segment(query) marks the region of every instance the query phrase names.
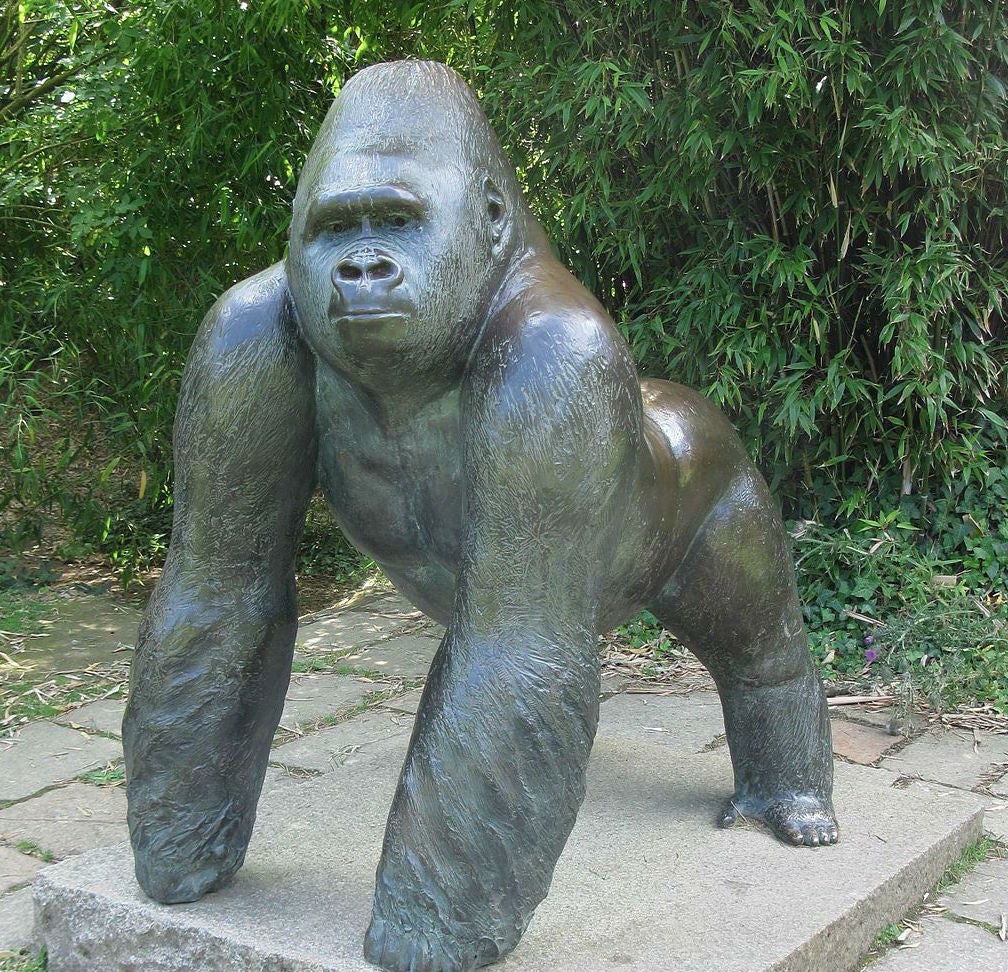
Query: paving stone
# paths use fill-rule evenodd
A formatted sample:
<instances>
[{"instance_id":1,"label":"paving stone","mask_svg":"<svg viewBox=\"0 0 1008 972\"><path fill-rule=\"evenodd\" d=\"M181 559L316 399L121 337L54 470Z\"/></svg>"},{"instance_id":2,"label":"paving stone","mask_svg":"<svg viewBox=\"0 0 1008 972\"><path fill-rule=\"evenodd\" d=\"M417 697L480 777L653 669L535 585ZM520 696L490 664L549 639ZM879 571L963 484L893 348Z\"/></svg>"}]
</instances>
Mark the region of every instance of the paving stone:
<instances>
[{"instance_id":1,"label":"paving stone","mask_svg":"<svg viewBox=\"0 0 1008 972\"><path fill-rule=\"evenodd\" d=\"M897 734L894 738L899 739L900 735L906 736L906 729L917 731L926 727L926 720L917 713L912 711L908 713L901 707L891 706L877 707L869 705L845 705L831 707L832 714L852 721L870 725L888 731L895 721Z\"/></svg>"},{"instance_id":2,"label":"paving stone","mask_svg":"<svg viewBox=\"0 0 1008 972\"><path fill-rule=\"evenodd\" d=\"M361 703L368 694L381 690L384 686L373 681L365 681L352 676L325 674L304 674L292 676L280 722L281 727L291 727L299 723L305 723L352 708Z\"/></svg>"},{"instance_id":3,"label":"paving stone","mask_svg":"<svg viewBox=\"0 0 1008 972\"><path fill-rule=\"evenodd\" d=\"M897 715L896 709L892 706L878 707L858 704L856 705L836 705L831 707L831 713L835 719L838 716L854 721L872 725L885 730Z\"/></svg>"},{"instance_id":4,"label":"paving stone","mask_svg":"<svg viewBox=\"0 0 1008 972\"><path fill-rule=\"evenodd\" d=\"M57 723L90 731L97 731L121 737L122 720L125 708L125 700L108 699L90 703L70 711L54 719Z\"/></svg>"},{"instance_id":5,"label":"paving stone","mask_svg":"<svg viewBox=\"0 0 1008 972\"><path fill-rule=\"evenodd\" d=\"M0 958L3 952L15 952L32 944L33 936L34 909L31 888L27 887L0 896Z\"/></svg>"},{"instance_id":6,"label":"paving stone","mask_svg":"<svg viewBox=\"0 0 1008 972\"><path fill-rule=\"evenodd\" d=\"M678 753L687 754L698 753L706 747L723 746L724 723L720 701L716 693L700 691L688 695L620 694L604 702L601 708L610 732L616 737L634 744L649 744Z\"/></svg>"},{"instance_id":7,"label":"paving stone","mask_svg":"<svg viewBox=\"0 0 1008 972\"><path fill-rule=\"evenodd\" d=\"M271 754L271 763L275 766L288 767L325 773L359 763L369 751L376 748L383 749L388 741L397 738L407 740L412 729L413 718L406 713L377 709L365 713L336 726L310 733L298 740L275 746ZM402 764L402 757L398 757L398 764Z\"/></svg>"},{"instance_id":8,"label":"paving stone","mask_svg":"<svg viewBox=\"0 0 1008 972\"><path fill-rule=\"evenodd\" d=\"M122 755L121 743L99 736L91 735L46 721L28 723L10 740L0 741L0 804L28 797L51 785L71 780L89 770L101 767Z\"/></svg>"},{"instance_id":9,"label":"paving stone","mask_svg":"<svg viewBox=\"0 0 1008 972\"><path fill-rule=\"evenodd\" d=\"M840 718L833 718L831 722L833 751L836 755L863 765L872 765L889 749L902 739L881 729Z\"/></svg>"},{"instance_id":10,"label":"paving stone","mask_svg":"<svg viewBox=\"0 0 1008 972\"><path fill-rule=\"evenodd\" d=\"M392 639L360 648L342 657L342 661L349 666L392 676L413 677L425 676L428 672L435 653L440 643L440 638L423 633L401 635Z\"/></svg>"},{"instance_id":11,"label":"paving stone","mask_svg":"<svg viewBox=\"0 0 1008 972\"><path fill-rule=\"evenodd\" d=\"M386 618L395 619L404 619L412 621L421 621L425 619L425 615L405 598L397 592L393 590L378 597L366 603L366 608Z\"/></svg>"},{"instance_id":12,"label":"paving stone","mask_svg":"<svg viewBox=\"0 0 1008 972\"><path fill-rule=\"evenodd\" d=\"M378 708L415 716L419 710L419 706L422 695L422 689L415 689L381 703Z\"/></svg>"},{"instance_id":13,"label":"paving stone","mask_svg":"<svg viewBox=\"0 0 1008 972\"><path fill-rule=\"evenodd\" d=\"M38 858L21 852L15 848L0 846L0 893L6 892L21 885L27 884L45 864Z\"/></svg>"},{"instance_id":14,"label":"paving stone","mask_svg":"<svg viewBox=\"0 0 1008 972\"><path fill-rule=\"evenodd\" d=\"M49 606L55 616L41 620L39 635L26 639L22 649L17 652L17 661L31 669L34 677L69 669L79 669L94 664L105 664L126 659L130 656L122 651L123 645L132 647L135 643L141 616L139 607L102 594L82 595L63 589Z\"/></svg>"},{"instance_id":15,"label":"paving stone","mask_svg":"<svg viewBox=\"0 0 1008 972\"><path fill-rule=\"evenodd\" d=\"M980 831L979 799L973 794L917 783L898 789L889 773L846 763L837 764L835 797L844 832L839 846L812 850L787 847L757 827L720 831L713 822L731 788L730 760L725 746L697 754L656 734L641 734L640 710L605 703L589 773L587 798L546 898L506 968L519 972L583 972L617 965L633 972L840 972L855 967L880 928L918 904L946 867ZM263 801L245 866L231 885L195 903L165 907L146 900L135 884L127 847L102 848L43 871L35 883L40 935L58 972L180 972L200 968L230 972L374 972L361 955L386 817L408 739L405 733L366 753L339 772L298 784L296 802L287 790ZM678 699L649 699L648 724L672 728L687 712Z\"/></svg>"},{"instance_id":16,"label":"paving stone","mask_svg":"<svg viewBox=\"0 0 1008 972\"><path fill-rule=\"evenodd\" d=\"M896 753L885 755L882 766L892 771L966 789L973 789L992 768L1008 761L1008 736L984 732L979 732L980 746L975 748L973 733L959 730L938 730L921 736Z\"/></svg>"},{"instance_id":17,"label":"paving stone","mask_svg":"<svg viewBox=\"0 0 1008 972\"><path fill-rule=\"evenodd\" d=\"M600 686L600 696L609 696L621 693L628 685L632 684L633 680L624 675L603 670L601 675Z\"/></svg>"},{"instance_id":18,"label":"paving stone","mask_svg":"<svg viewBox=\"0 0 1008 972\"><path fill-rule=\"evenodd\" d=\"M942 895L938 902L946 907L955 915L982 921L999 929L1002 914L1008 914L1008 859L991 859L982 862Z\"/></svg>"},{"instance_id":19,"label":"paving stone","mask_svg":"<svg viewBox=\"0 0 1008 972\"><path fill-rule=\"evenodd\" d=\"M911 934L906 943L911 947L890 950L870 966L870 972L1004 972L1008 967L1008 946L991 933L972 925L941 918L928 918L921 921L922 934Z\"/></svg>"},{"instance_id":20,"label":"paving stone","mask_svg":"<svg viewBox=\"0 0 1008 972\"><path fill-rule=\"evenodd\" d=\"M1008 798L1008 764L1006 764L1006 772L998 779L990 783L988 787L991 793L997 796Z\"/></svg>"},{"instance_id":21,"label":"paving stone","mask_svg":"<svg viewBox=\"0 0 1008 972\"><path fill-rule=\"evenodd\" d=\"M74 783L45 792L39 796L0 810L0 841L12 845L21 840L31 840L60 859L97 847L127 840L125 787L121 786L97 786L86 783Z\"/></svg>"},{"instance_id":22,"label":"paving stone","mask_svg":"<svg viewBox=\"0 0 1008 972\"><path fill-rule=\"evenodd\" d=\"M423 618L415 613L406 614L396 608L395 603L389 598L390 604L385 610L380 610L380 604L372 610L373 602L345 610L331 610L319 613L300 623L295 646L303 652L318 652L360 647L416 627Z\"/></svg>"},{"instance_id":23,"label":"paving stone","mask_svg":"<svg viewBox=\"0 0 1008 972\"><path fill-rule=\"evenodd\" d=\"M1002 842L1008 844L1008 800L1000 798L996 798L985 801L984 828Z\"/></svg>"}]
</instances>

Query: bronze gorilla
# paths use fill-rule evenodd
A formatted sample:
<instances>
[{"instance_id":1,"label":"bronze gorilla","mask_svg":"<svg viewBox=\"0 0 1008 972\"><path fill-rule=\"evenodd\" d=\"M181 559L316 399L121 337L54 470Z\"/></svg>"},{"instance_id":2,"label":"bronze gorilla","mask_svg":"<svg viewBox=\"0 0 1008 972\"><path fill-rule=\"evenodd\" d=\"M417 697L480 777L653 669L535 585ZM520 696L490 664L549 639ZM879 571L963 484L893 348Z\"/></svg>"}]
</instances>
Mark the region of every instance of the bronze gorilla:
<instances>
[{"instance_id":1,"label":"bronze gorilla","mask_svg":"<svg viewBox=\"0 0 1008 972\"><path fill-rule=\"evenodd\" d=\"M186 368L175 430L176 515L168 561L142 625L124 724L130 827L139 882L159 902L190 901L221 885L241 866L288 682L296 625L293 559L309 498L319 482L343 530L415 604L448 627L432 667L387 826L365 954L389 970L457 970L489 963L512 950L544 895L584 794L584 776L598 717L597 636L647 606L701 658L719 685L736 780L719 822L759 817L787 841L812 845L836 841L829 720L822 688L809 655L785 532L765 485L726 419L699 394L673 383L638 380L626 343L595 299L556 261L474 96L456 74L438 63L402 62L371 67L351 79L334 103L306 162L295 198L288 260L236 285L217 302L199 330Z\"/></svg>"}]
</instances>

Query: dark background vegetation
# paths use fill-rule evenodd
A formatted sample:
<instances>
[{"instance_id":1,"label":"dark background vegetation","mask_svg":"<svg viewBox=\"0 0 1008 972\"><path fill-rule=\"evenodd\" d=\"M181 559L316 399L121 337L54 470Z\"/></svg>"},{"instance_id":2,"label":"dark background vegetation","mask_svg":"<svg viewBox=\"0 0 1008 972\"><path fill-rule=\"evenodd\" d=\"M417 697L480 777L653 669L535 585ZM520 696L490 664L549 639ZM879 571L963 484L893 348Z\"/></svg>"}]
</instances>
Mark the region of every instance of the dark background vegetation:
<instances>
[{"instance_id":1,"label":"dark background vegetation","mask_svg":"<svg viewBox=\"0 0 1008 972\"><path fill-rule=\"evenodd\" d=\"M476 89L561 256L605 304L630 340L642 372L694 384L726 408L779 498L792 531L814 649L827 673L892 672L951 698L993 699L1008 710L1008 512L1006 307L1008 8L999 2L577 2L371 2L172 0L0 0L0 450L0 545L15 553L37 543L64 559L101 552L126 579L162 558L170 530L171 421L185 353L203 313L228 285L282 257L295 179L314 132L344 78L363 65L396 57L430 57L454 65ZM343 579L363 566L322 512L313 511L303 551L307 568Z\"/></svg>"}]
</instances>

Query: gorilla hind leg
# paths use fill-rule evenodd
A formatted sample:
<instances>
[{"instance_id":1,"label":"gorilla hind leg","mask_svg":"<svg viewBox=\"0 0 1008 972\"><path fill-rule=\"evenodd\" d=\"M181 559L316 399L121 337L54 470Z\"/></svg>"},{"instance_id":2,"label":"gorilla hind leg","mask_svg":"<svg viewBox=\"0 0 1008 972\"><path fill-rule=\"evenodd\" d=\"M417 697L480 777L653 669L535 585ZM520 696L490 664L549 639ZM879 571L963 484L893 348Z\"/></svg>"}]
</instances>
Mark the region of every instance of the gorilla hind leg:
<instances>
[{"instance_id":1,"label":"gorilla hind leg","mask_svg":"<svg viewBox=\"0 0 1008 972\"><path fill-rule=\"evenodd\" d=\"M704 518L683 559L650 609L695 653L713 675L720 694L735 777L735 792L720 814L720 826L730 827L740 818L760 818L785 842L814 846L836 842L839 833L832 805L832 754L829 716L824 692L808 648L789 547L780 517L759 472L748 461Z\"/></svg>"}]
</instances>

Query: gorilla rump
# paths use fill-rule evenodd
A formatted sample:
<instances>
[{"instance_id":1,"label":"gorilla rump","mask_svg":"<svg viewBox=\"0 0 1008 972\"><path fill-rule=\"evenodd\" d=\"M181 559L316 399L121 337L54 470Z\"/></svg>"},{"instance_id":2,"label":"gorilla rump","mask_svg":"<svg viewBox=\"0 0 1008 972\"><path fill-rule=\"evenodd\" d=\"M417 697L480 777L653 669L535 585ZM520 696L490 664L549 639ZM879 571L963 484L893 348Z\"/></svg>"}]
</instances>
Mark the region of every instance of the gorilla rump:
<instances>
[{"instance_id":1,"label":"gorilla rump","mask_svg":"<svg viewBox=\"0 0 1008 972\"><path fill-rule=\"evenodd\" d=\"M448 628L426 682L417 722L387 824L364 954L387 970L457 970L487 964L512 950L544 895L583 798L585 770L598 718L597 635L647 607L681 638L713 673L721 696L736 785L718 822L760 817L785 841L812 846L836 841L829 722L823 691L810 658L785 533L765 484L726 419L699 394L674 383L638 380L626 343L597 301L556 261L474 96L455 73L439 64L404 62L372 66L352 79L336 99L306 162L295 199L288 259L229 289L209 312L195 340L184 377L175 428L175 523L167 563L141 627L124 726L131 835L140 885L159 902L191 901L222 885L242 863L289 677L296 626L294 556L309 499L319 485L346 536L378 561L400 591Z\"/></svg>"}]
</instances>

